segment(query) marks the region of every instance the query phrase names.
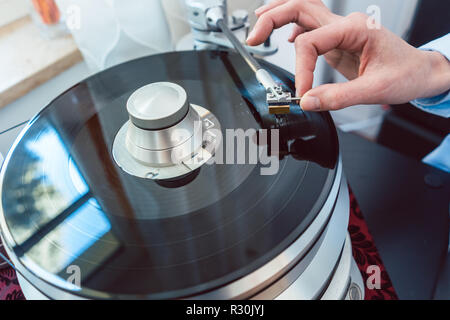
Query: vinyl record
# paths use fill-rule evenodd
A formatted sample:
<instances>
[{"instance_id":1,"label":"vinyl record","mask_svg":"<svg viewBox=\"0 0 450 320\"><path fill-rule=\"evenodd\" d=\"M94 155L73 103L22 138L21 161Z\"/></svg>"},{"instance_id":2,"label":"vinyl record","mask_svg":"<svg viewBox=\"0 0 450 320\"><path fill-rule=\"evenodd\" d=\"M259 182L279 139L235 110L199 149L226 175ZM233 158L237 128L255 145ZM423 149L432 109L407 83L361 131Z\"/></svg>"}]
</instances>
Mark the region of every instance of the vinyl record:
<instances>
[{"instance_id":1,"label":"vinyl record","mask_svg":"<svg viewBox=\"0 0 450 320\"><path fill-rule=\"evenodd\" d=\"M59 96L34 118L20 136L6 159L0 182L3 231L8 245L28 271L53 286L86 298L185 298L217 288L249 274L271 260L302 234L320 210L335 179L339 143L329 114L303 113L298 106L288 115L270 115L267 110L264 89L258 84L252 71L237 54L224 51L194 51L155 55L125 63L90 77ZM224 164L204 165L183 181L161 181L136 177L127 173L116 164L112 154L113 141L119 130L128 119L126 101L134 91L147 84L162 81L176 83L186 90L191 103L208 109L218 118L224 136L227 129L280 129L279 169L272 175L261 175L264 164ZM272 65L261 62L277 80L293 90L295 85L290 74ZM80 272L81 282L73 287L62 284L76 271Z\"/></svg>"}]
</instances>

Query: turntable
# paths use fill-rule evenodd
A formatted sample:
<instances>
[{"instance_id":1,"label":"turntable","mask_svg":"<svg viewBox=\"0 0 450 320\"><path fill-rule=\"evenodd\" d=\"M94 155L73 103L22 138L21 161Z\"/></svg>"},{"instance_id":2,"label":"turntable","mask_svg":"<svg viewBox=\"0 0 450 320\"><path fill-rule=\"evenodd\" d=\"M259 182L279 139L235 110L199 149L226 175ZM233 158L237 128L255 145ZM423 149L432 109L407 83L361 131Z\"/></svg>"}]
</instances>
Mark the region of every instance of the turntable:
<instances>
[{"instance_id":1,"label":"turntable","mask_svg":"<svg viewBox=\"0 0 450 320\"><path fill-rule=\"evenodd\" d=\"M268 94L245 59L240 55L224 49L165 53L128 62L99 73L79 83L55 99L32 120L18 138L6 158L0 176L0 225L5 248L17 271L22 290L27 298L70 299L363 299L362 277L353 261L347 229L349 212L349 193L342 167L336 130L329 113L304 113L299 106L291 106L289 114L272 114L267 105ZM260 60L257 64L277 83L282 83L288 98L295 90L293 76L280 68Z\"/></svg>"}]
</instances>

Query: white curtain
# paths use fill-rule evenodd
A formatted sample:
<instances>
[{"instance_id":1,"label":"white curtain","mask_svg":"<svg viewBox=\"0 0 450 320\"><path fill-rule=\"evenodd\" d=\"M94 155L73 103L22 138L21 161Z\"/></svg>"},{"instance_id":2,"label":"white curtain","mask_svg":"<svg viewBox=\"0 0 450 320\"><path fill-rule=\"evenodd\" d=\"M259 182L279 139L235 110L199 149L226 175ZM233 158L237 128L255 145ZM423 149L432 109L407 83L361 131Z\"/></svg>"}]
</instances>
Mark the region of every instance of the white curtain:
<instances>
[{"instance_id":1,"label":"white curtain","mask_svg":"<svg viewBox=\"0 0 450 320\"><path fill-rule=\"evenodd\" d=\"M173 49L170 31L160 0L57 0L57 4L65 15L68 26L74 38L88 65L92 71L99 71L117 64L136 58L151 54L169 51Z\"/></svg>"}]
</instances>

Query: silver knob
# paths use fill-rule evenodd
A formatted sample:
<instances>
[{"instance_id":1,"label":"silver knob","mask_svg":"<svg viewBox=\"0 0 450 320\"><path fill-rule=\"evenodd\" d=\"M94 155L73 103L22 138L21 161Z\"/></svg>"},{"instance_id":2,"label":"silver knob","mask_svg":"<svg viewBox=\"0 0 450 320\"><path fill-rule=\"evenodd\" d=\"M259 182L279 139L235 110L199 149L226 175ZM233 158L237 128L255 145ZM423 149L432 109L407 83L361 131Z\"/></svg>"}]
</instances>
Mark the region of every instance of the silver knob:
<instances>
[{"instance_id":1,"label":"silver knob","mask_svg":"<svg viewBox=\"0 0 450 320\"><path fill-rule=\"evenodd\" d=\"M213 131L220 130L220 125L217 119L207 109L188 103L189 99L185 90L175 83L160 82L144 86L133 93L126 104L130 119L121 127L114 140L113 149L113 156L115 161L123 170L132 175L142 178L164 180L183 176L197 169L211 158L214 153L208 150L214 150L222 140L215 138Z\"/></svg>"},{"instance_id":2,"label":"silver knob","mask_svg":"<svg viewBox=\"0 0 450 320\"><path fill-rule=\"evenodd\" d=\"M189 110L189 104L185 90L180 86L176 84L167 82L159 82L144 86L133 93L128 100L127 105L127 109L131 122L136 126L142 129L149 130L157 130L170 127L181 121L187 114Z\"/></svg>"},{"instance_id":3,"label":"silver knob","mask_svg":"<svg viewBox=\"0 0 450 320\"><path fill-rule=\"evenodd\" d=\"M127 109L131 120L127 130L125 143L126 148L133 158L141 163L156 166L168 166L188 158L202 146L202 125L199 114L189 105L186 91L179 85L167 82L160 82L147 85L134 92L130 97L127 103Z\"/></svg>"}]
</instances>

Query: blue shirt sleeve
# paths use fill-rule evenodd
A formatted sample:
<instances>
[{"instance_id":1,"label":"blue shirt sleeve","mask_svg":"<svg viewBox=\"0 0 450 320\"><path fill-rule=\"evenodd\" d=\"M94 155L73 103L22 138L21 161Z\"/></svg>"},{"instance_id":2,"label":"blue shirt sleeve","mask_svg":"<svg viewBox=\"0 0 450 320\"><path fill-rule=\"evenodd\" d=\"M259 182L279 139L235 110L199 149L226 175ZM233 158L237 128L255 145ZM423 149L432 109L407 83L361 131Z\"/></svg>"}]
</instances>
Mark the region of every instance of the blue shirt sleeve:
<instances>
[{"instance_id":1,"label":"blue shirt sleeve","mask_svg":"<svg viewBox=\"0 0 450 320\"><path fill-rule=\"evenodd\" d=\"M418 99L411 102L415 106L427 112L432 113L436 115L448 118L450 117L450 90L447 92L435 97L430 98ZM435 40L419 48L422 50L433 51L440 52L444 56L450 61L450 33L445 36L441 38Z\"/></svg>"},{"instance_id":2,"label":"blue shirt sleeve","mask_svg":"<svg viewBox=\"0 0 450 320\"><path fill-rule=\"evenodd\" d=\"M450 89L449 91L438 96L430 98L418 99L410 103L427 112L447 118L450 118ZM449 133L439 147L423 159L423 162L447 172L450 172L450 135ZM435 51L439 52L450 61L450 34L447 35L439 39L433 41L419 48L422 50Z\"/></svg>"},{"instance_id":3,"label":"blue shirt sleeve","mask_svg":"<svg viewBox=\"0 0 450 320\"><path fill-rule=\"evenodd\" d=\"M433 166L449 173L450 173L450 134L446 136L446 137L439 147L437 148L423 159L423 162L429 165Z\"/></svg>"}]
</instances>

